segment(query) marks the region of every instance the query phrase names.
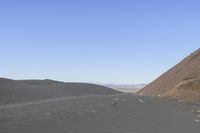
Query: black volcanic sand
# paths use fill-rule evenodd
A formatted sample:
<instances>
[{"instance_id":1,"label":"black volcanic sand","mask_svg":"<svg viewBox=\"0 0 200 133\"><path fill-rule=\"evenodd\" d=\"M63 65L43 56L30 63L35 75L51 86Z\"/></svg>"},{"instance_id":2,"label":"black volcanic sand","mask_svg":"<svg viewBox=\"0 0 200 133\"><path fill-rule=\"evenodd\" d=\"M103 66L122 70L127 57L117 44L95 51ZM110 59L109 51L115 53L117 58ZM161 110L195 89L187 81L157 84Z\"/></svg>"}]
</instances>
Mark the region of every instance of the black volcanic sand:
<instances>
[{"instance_id":1,"label":"black volcanic sand","mask_svg":"<svg viewBox=\"0 0 200 133\"><path fill-rule=\"evenodd\" d=\"M192 107L188 104L164 101L156 98L137 96L129 94L116 94L114 95L101 95L97 96L93 95L87 96L78 96L62 98L56 98L49 100L45 100L36 102L22 103L10 105L9 106L3 105L0 106L0 133L200 133L200 123L193 121L197 118L192 112Z\"/></svg>"},{"instance_id":2,"label":"black volcanic sand","mask_svg":"<svg viewBox=\"0 0 200 133\"><path fill-rule=\"evenodd\" d=\"M2 78L0 78L0 105L17 103L22 102L29 102L47 99L60 97L71 96L78 96L100 94L106 95L109 94L115 94L120 92L113 90L110 88L93 84L81 83L69 83L61 82L50 80L14 80Z\"/></svg>"}]
</instances>

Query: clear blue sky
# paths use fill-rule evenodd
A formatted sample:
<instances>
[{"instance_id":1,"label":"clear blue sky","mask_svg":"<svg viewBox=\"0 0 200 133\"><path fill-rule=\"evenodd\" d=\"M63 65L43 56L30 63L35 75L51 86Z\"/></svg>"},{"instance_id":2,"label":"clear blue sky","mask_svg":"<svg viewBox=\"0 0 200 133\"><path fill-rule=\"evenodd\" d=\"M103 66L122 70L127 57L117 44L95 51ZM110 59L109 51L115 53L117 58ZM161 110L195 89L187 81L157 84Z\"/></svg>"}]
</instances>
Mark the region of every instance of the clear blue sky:
<instances>
[{"instance_id":1,"label":"clear blue sky","mask_svg":"<svg viewBox=\"0 0 200 133\"><path fill-rule=\"evenodd\" d=\"M180 61L182 59L195 50L200 47L200 0L117 0L39 0L0 0L0 76L3 77L18 79L43 79L47 78L64 81L89 82L120 83L148 83Z\"/></svg>"}]
</instances>

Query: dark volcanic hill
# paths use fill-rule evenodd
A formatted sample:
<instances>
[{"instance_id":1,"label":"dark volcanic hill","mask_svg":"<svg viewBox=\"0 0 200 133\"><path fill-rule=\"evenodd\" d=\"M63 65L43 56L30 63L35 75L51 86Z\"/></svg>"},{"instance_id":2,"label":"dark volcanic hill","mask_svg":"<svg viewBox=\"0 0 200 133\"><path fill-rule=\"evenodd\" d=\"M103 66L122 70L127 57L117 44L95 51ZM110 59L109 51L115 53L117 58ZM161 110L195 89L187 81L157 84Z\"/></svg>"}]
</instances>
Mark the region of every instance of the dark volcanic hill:
<instances>
[{"instance_id":1,"label":"dark volcanic hill","mask_svg":"<svg viewBox=\"0 0 200 133\"><path fill-rule=\"evenodd\" d=\"M70 96L74 96L91 95L112 94L118 93L118 91L113 90L107 87L102 86L93 84L83 83L69 83L61 82L50 80L14 80L2 78L0 78L0 104L14 103L21 102L25 102L39 100L47 99L52 98Z\"/></svg>"},{"instance_id":2,"label":"dark volcanic hill","mask_svg":"<svg viewBox=\"0 0 200 133\"><path fill-rule=\"evenodd\" d=\"M193 53L169 70L154 81L148 85L138 92L138 94L142 95L167 97L171 98L175 98L188 101L193 101L200 100L200 49L199 49Z\"/></svg>"}]
</instances>

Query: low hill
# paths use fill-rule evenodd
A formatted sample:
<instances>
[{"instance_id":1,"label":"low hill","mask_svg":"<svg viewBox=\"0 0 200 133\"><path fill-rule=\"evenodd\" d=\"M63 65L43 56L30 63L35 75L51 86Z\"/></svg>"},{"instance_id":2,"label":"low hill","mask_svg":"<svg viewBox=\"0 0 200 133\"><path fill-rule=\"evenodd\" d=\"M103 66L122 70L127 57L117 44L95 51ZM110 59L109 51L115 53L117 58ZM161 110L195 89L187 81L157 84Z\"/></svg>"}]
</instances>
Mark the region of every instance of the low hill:
<instances>
[{"instance_id":1,"label":"low hill","mask_svg":"<svg viewBox=\"0 0 200 133\"><path fill-rule=\"evenodd\" d=\"M180 99L184 101L196 101L200 100L200 49L199 49L193 53L183 60L161 76L151 83L138 92L138 94L143 95L153 96L157 96Z\"/></svg>"},{"instance_id":2,"label":"low hill","mask_svg":"<svg viewBox=\"0 0 200 133\"><path fill-rule=\"evenodd\" d=\"M119 93L119 92L107 87L102 86L93 84L83 83L68 83L50 80L14 80L2 78L0 78L0 104L14 103L19 102L25 102L44 99L60 97L71 96L91 95L112 94Z\"/></svg>"}]
</instances>

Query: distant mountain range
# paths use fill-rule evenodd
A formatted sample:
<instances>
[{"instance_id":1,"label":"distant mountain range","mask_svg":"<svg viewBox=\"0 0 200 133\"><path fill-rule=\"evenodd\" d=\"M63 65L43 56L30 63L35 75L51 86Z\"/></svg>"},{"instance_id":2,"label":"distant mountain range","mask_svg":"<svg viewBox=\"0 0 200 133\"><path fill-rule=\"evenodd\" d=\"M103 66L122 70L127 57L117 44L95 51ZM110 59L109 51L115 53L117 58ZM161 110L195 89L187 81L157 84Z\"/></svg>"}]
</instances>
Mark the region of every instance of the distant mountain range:
<instances>
[{"instance_id":1,"label":"distant mountain range","mask_svg":"<svg viewBox=\"0 0 200 133\"><path fill-rule=\"evenodd\" d=\"M126 93L135 93L146 86L148 84L101 84L103 85L110 88L120 91Z\"/></svg>"}]
</instances>

